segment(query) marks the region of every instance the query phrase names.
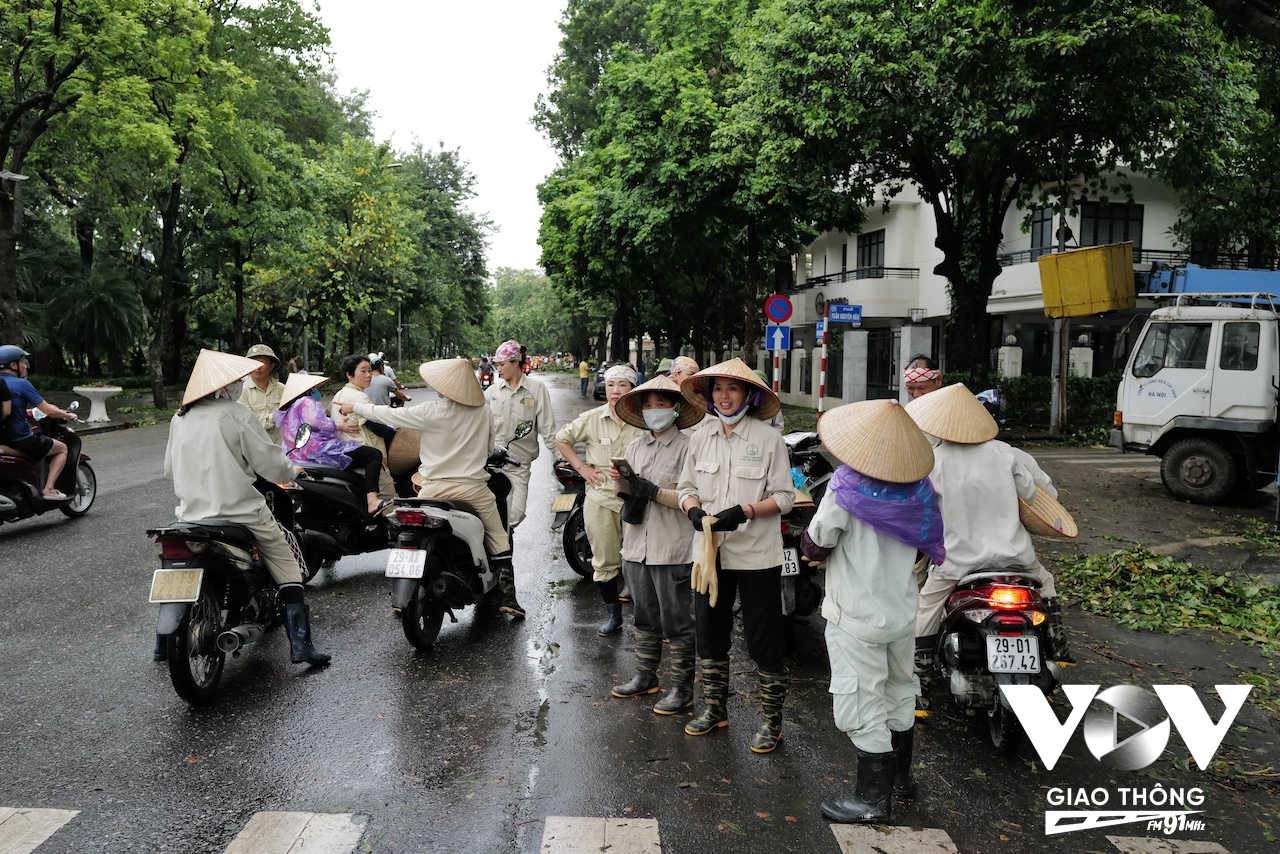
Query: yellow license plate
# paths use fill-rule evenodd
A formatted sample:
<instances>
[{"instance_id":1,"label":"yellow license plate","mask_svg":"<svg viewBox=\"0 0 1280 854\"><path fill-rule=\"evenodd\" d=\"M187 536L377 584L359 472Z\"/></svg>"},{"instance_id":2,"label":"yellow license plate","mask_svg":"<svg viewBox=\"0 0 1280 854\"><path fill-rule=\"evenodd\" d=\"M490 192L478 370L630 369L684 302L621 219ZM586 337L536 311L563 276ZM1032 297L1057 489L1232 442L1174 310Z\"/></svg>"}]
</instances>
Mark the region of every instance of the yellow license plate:
<instances>
[{"instance_id":1,"label":"yellow license plate","mask_svg":"<svg viewBox=\"0 0 1280 854\"><path fill-rule=\"evenodd\" d=\"M181 602L195 602L199 597L203 573L203 567L193 569L155 569L151 586L149 602L154 603Z\"/></svg>"},{"instance_id":2,"label":"yellow license plate","mask_svg":"<svg viewBox=\"0 0 1280 854\"><path fill-rule=\"evenodd\" d=\"M566 512L572 510L576 501L577 495L570 493L558 495L554 501L551 509L553 513Z\"/></svg>"}]
</instances>

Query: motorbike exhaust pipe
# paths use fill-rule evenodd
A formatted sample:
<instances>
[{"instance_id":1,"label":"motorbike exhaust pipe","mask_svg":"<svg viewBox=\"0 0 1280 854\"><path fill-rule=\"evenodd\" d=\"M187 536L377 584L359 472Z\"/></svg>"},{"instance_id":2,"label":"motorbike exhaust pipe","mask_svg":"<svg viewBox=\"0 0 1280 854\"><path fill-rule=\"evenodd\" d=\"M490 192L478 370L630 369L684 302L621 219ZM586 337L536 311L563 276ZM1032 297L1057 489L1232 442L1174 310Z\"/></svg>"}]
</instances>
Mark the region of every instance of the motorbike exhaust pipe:
<instances>
[{"instance_id":1,"label":"motorbike exhaust pipe","mask_svg":"<svg viewBox=\"0 0 1280 854\"><path fill-rule=\"evenodd\" d=\"M225 653L234 653L244 646L256 642L261 639L264 633L263 626L256 624L248 624L244 625L238 625L222 632L217 639L217 644L220 650Z\"/></svg>"},{"instance_id":2,"label":"motorbike exhaust pipe","mask_svg":"<svg viewBox=\"0 0 1280 854\"><path fill-rule=\"evenodd\" d=\"M15 502L7 496L0 494L0 514L12 513L17 511L17 506Z\"/></svg>"}]
</instances>

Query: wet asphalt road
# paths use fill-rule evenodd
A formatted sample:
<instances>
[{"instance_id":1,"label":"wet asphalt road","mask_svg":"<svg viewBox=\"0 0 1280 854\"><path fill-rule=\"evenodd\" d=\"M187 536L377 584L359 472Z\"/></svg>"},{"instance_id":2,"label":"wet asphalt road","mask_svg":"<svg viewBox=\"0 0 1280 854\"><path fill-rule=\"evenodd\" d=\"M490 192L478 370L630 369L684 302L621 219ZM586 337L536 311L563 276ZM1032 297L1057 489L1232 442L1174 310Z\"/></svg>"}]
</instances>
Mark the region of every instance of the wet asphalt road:
<instances>
[{"instance_id":1,"label":"wet asphalt road","mask_svg":"<svg viewBox=\"0 0 1280 854\"><path fill-rule=\"evenodd\" d=\"M580 582L564 561L548 508L557 491L546 452L535 464L527 518L517 536L517 580L527 621L462 611L430 654L413 651L388 607L383 552L343 561L308 588L317 646L335 655L334 666L314 671L290 664L282 631L227 664L220 702L209 710L192 710L172 692L165 666L149 661L156 609L145 601L155 553L144 528L172 518L173 494L160 469L166 426L86 437L99 480L98 502L83 520L50 515L0 529L0 806L75 809L81 812L36 852L221 852L259 810L356 813L366 825L358 851L537 852L548 815L658 818L664 852L840 851L817 804L851 791L855 751L832 724L819 617L802 625L782 748L767 757L746 750L759 719L754 673L746 654L735 656L729 728L696 740L681 732L688 717L662 718L648 711L653 700L611 700L608 687L629 677L632 660L628 637L597 638L602 608L593 584ZM1143 772L1110 772L1090 756L1077 733L1055 771L1047 773L1029 745L1009 761L995 755L984 733L957 713L942 712L917 734L918 801L895 805L894 824L941 828L964 851L1115 851L1101 830L1044 838L1045 793L1051 786L1206 785L1208 829L1185 838L1219 840L1232 854L1266 848L1253 800L1208 784L1174 737L1164 758ZM1071 681L1116 684L1126 671L1084 646ZM549 381L561 421L594 404L577 396L575 377ZM1080 628L1102 635L1113 628L1081 619ZM1127 825L1119 835L1148 836L1142 825Z\"/></svg>"}]
</instances>

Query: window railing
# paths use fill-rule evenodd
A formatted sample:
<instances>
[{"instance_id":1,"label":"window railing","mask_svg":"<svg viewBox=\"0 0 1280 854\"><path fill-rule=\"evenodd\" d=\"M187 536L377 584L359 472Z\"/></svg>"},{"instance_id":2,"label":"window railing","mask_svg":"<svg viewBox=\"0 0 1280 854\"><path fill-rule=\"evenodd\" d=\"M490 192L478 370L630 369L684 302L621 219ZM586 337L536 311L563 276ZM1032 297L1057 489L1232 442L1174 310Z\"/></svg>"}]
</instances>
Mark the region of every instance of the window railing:
<instances>
[{"instance_id":1,"label":"window railing","mask_svg":"<svg viewBox=\"0 0 1280 854\"><path fill-rule=\"evenodd\" d=\"M1212 263L1204 265L1218 269L1280 269L1280 258L1273 256L1261 259L1250 259L1244 254L1220 253L1213 257ZM1183 250L1136 249L1133 254L1134 263L1160 262L1170 265L1186 264L1190 258L1190 254ZM1059 250L1055 247L1041 247L998 254L998 262L1003 267L1018 265L1032 262L1045 255L1054 254Z\"/></svg>"},{"instance_id":2,"label":"window railing","mask_svg":"<svg viewBox=\"0 0 1280 854\"><path fill-rule=\"evenodd\" d=\"M897 278L918 279L920 275L919 268L878 267L862 267L817 277L810 278L797 286L797 290L837 283L870 279Z\"/></svg>"}]
</instances>

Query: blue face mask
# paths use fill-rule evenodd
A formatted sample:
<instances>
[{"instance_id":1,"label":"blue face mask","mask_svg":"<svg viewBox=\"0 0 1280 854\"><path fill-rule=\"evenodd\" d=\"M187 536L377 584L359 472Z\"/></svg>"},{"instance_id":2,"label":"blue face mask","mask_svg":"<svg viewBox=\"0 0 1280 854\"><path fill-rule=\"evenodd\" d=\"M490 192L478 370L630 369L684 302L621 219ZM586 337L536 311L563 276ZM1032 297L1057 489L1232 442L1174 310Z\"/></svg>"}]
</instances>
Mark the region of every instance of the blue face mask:
<instances>
[{"instance_id":1,"label":"blue face mask","mask_svg":"<svg viewBox=\"0 0 1280 854\"><path fill-rule=\"evenodd\" d=\"M321 401L321 392L317 389L313 389L307 392L307 396L316 401Z\"/></svg>"}]
</instances>

